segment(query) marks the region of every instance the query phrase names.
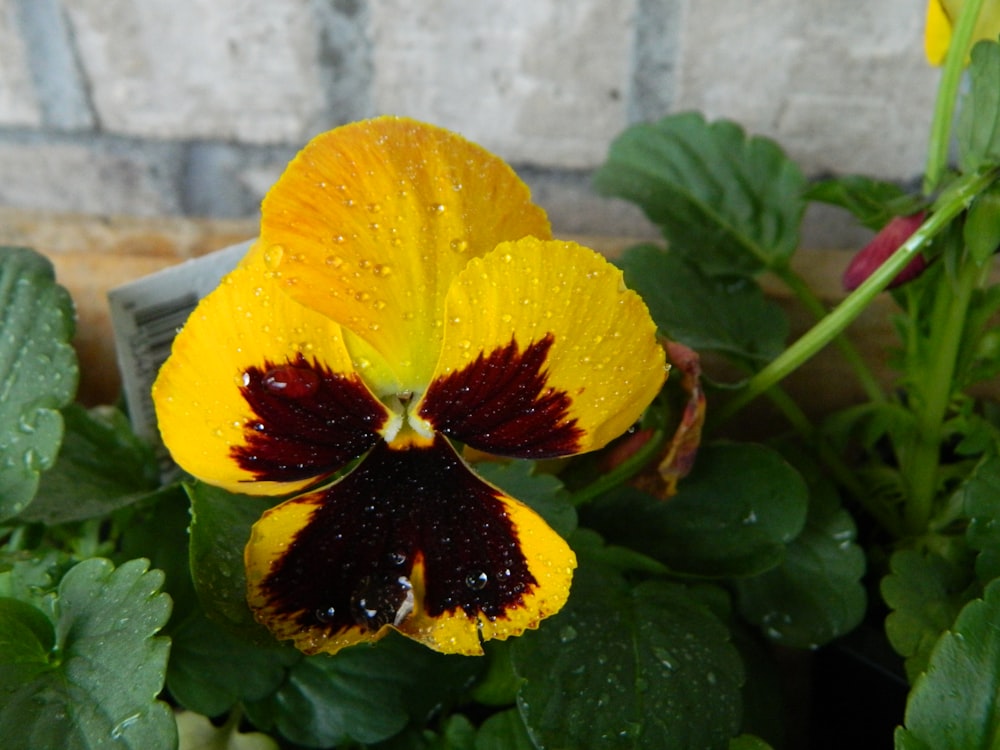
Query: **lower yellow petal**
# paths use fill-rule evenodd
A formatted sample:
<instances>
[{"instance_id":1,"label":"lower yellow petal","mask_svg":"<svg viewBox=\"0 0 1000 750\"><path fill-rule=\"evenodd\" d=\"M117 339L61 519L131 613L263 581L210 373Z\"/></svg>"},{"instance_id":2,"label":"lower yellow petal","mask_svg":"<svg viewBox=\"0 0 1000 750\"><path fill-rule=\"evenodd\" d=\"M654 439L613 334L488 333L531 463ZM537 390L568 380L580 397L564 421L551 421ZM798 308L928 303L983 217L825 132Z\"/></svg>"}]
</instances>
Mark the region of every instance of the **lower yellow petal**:
<instances>
[{"instance_id":1,"label":"lower yellow petal","mask_svg":"<svg viewBox=\"0 0 1000 750\"><path fill-rule=\"evenodd\" d=\"M647 308L637 294L625 288L621 272L595 251L573 243L528 238L499 245L493 252L472 261L457 278L447 297L444 341L433 381L415 409L429 425L475 448L503 455L526 457L567 455L601 448L635 422L658 392L666 376L665 356Z\"/></svg>"},{"instance_id":2,"label":"lower yellow petal","mask_svg":"<svg viewBox=\"0 0 1000 750\"><path fill-rule=\"evenodd\" d=\"M197 478L233 491L254 494L285 494L342 467L379 439L376 433L389 417L386 408L372 396L354 370L337 324L297 303L279 289L256 250L198 306L174 341L171 355L160 370L152 391L161 435L175 462Z\"/></svg>"},{"instance_id":3,"label":"lower yellow petal","mask_svg":"<svg viewBox=\"0 0 1000 750\"><path fill-rule=\"evenodd\" d=\"M296 498L269 510L255 525L246 550L248 601L259 621L306 653L334 653L357 642L379 640L392 628L443 653L481 654L481 641L517 635L560 609L568 597L575 557L569 546L530 509L473 475L444 438L438 437L432 446L395 450L380 442L355 470L323 491Z\"/></svg>"}]
</instances>

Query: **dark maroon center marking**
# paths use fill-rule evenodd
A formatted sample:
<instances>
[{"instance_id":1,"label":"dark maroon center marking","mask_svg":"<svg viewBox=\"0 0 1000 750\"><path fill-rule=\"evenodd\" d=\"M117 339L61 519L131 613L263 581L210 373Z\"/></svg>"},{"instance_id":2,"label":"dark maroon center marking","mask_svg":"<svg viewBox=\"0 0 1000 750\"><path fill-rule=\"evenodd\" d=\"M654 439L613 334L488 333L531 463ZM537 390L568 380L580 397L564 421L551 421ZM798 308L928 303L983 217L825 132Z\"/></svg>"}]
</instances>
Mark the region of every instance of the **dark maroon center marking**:
<instances>
[{"instance_id":1,"label":"dark maroon center marking","mask_svg":"<svg viewBox=\"0 0 1000 750\"><path fill-rule=\"evenodd\" d=\"M419 414L439 431L478 449L501 455L523 458L537 458L569 455L578 452L583 431L577 425L576 419L569 418L571 400L566 393L547 386L548 372L543 368L554 338L550 332L541 340L531 343L522 353L513 337L510 343L478 358L467 366L433 382L428 389Z\"/></svg>"},{"instance_id":2,"label":"dark maroon center marking","mask_svg":"<svg viewBox=\"0 0 1000 750\"><path fill-rule=\"evenodd\" d=\"M493 619L522 604L522 595L537 583L530 572L512 524L495 489L484 483L463 464L445 438L438 435L432 447L393 450L380 440L356 469L324 492L321 506L313 515L308 525L296 534L276 568L261 584L271 606L280 614L295 616L302 627L324 626L334 633L358 625L372 630L404 620L413 605L410 578L414 561L422 558L425 572L425 609L431 617L461 609L472 619L480 612Z\"/></svg>"},{"instance_id":3,"label":"dark maroon center marking","mask_svg":"<svg viewBox=\"0 0 1000 750\"><path fill-rule=\"evenodd\" d=\"M373 398L357 376L335 373L315 361L309 362L300 353L295 360L280 364L265 362L260 368L254 367L246 371L241 391L256 417L245 426L245 444L233 447L230 452L240 466L259 480L290 481L329 475L363 453L381 439L376 432L385 422L384 407Z\"/></svg>"}]
</instances>

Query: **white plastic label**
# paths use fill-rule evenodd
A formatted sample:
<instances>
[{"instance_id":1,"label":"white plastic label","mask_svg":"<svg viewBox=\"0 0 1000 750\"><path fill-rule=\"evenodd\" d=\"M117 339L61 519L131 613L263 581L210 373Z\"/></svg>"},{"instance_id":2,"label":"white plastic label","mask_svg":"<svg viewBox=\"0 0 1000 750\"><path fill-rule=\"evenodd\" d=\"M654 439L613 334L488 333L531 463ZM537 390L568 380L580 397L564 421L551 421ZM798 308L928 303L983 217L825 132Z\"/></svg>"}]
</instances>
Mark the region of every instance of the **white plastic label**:
<instances>
[{"instance_id":1,"label":"white plastic label","mask_svg":"<svg viewBox=\"0 0 1000 750\"><path fill-rule=\"evenodd\" d=\"M134 431L155 444L165 473L171 468L169 457L160 443L151 393L151 388L160 367L169 355L174 338L200 300L218 286L222 278L238 264L253 242L248 241L182 263L110 290L108 294L114 338L124 397Z\"/></svg>"}]
</instances>

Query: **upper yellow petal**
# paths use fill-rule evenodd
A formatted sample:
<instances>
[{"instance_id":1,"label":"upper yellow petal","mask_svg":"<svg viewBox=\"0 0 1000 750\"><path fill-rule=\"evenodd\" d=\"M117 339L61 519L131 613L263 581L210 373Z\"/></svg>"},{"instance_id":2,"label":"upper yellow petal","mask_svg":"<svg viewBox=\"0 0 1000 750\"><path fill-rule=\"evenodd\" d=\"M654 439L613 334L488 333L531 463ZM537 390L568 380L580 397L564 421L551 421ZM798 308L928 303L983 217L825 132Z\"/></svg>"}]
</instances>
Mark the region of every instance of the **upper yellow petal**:
<instances>
[{"instance_id":1,"label":"upper yellow petal","mask_svg":"<svg viewBox=\"0 0 1000 750\"><path fill-rule=\"evenodd\" d=\"M933 65L941 65L947 52L952 33L952 23L943 5L941 0L929 0L927 10L925 29L925 53L929 62Z\"/></svg>"},{"instance_id":2,"label":"upper yellow petal","mask_svg":"<svg viewBox=\"0 0 1000 750\"><path fill-rule=\"evenodd\" d=\"M193 476L233 491L255 494L283 494L305 486L316 476L326 474L358 455L377 438L373 433L388 416L386 409L366 390L355 373L338 325L328 318L295 302L274 282L258 248L210 294L202 300L174 341L172 353L159 372L152 392L162 439L176 462ZM358 427L340 444L304 446L316 458L316 474L293 481L268 481L236 459L241 450L245 454L263 439L253 429L262 427L262 415L255 412L244 393L251 374L265 372L268 367L299 362L316 363L336 378L336 384L350 384L352 420L348 428ZM281 458L280 435L267 451ZM368 423L357 419L368 414Z\"/></svg>"},{"instance_id":3,"label":"upper yellow petal","mask_svg":"<svg viewBox=\"0 0 1000 750\"><path fill-rule=\"evenodd\" d=\"M601 448L635 422L657 393L666 376L665 354L656 337L656 327L639 295L625 288L621 272L594 250L569 242L529 238L499 245L495 251L470 262L454 282L447 299L444 341L434 379L416 410L430 425L478 449L514 456L564 455Z\"/></svg>"},{"instance_id":4,"label":"upper yellow petal","mask_svg":"<svg viewBox=\"0 0 1000 750\"><path fill-rule=\"evenodd\" d=\"M453 133L411 120L385 117L344 126L317 137L298 155L265 198L262 209L261 242L270 251L279 280L297 300L335 320L351 332L344 337L359 369L371 366L376 376L364 375L379 396L424 388L437 360L445 296L453 279L470 260L491 250L500 242L530 235L549 237L550 230L545 213L531 202L529 190L503 161Z\"/></svg>"}]
</instances>

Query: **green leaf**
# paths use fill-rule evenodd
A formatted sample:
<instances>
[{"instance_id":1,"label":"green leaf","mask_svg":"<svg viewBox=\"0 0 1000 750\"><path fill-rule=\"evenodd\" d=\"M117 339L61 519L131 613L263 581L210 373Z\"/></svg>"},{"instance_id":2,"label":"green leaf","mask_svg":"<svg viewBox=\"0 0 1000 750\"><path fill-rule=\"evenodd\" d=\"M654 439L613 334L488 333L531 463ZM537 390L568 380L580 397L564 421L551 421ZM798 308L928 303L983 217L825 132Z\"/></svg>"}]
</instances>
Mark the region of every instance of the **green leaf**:
<instances>
[{"instance_id":1,"label":"green leaf","mask_svg":"<svg viewBox=\"0 0 1000 750\"><path fill-rule=\"evenodd\" d=\"M520 714L516 709L510 709L491 716L481 725L476 735L474 746L475 750L535 750L536 746L531 740Z\"/></svg>"},{"instance_id":2,"label":"green leaf","mask_svg":"<svg viewBox=\"0 0 1000 750\"><path fill-rule=\"evenodd\" d=\"M740 611L747 620L759 627L770 640L793 648L815 648L849 632L862 620L866 609L866 595L861 580L865 572L865 554L856 541L856 528L852 518L840 505L834 490L828 485L811 484L809 510L805 528L788 546L785 557L779 566L754 577L735 581Z\"/></svg>"},{"instance_id":3,"label":"green leaf","mask_svg":"<svg viewBox=\"0 0 1000 750\"><path fill-rule=\"evenodd\" d=\"M518 695L518 707L532 740L540 747L591 750L607 748L648 749L722 747L739 728L741 709L740 688L743 678L742 665L725 626L683 586L653 580L631 588L622 578L583 564L577 571L570 600L562 612L547 621L541 629L518 638L511 650L516 673L525 680Z\"/></svg>"},{"instance_id":4,"label":"green leaf","mask_svg":"<svg viewBox=\"0 0 1000 750\"><path fill-rule=\"evenodd\" d=\"M62 439L63 423L59 410L68 404L75 394L78 376L76 354L69 342L74 332L74 310L67 291L55 282L51 262L28 248L0 248L0 458L0 520L18 515L36 494L40 473L53 465Z\"/></svg>"},{"instance_id":5,"label":"green leaf","mask_svg":"<svg viewBox=\"0 0 1000 750\"><path fill-rule=\"evenodd\" d=\"M597 191L637 203L652 221L660 226L672 249L689 258L708 273L750 273L786 264L798 244L798 231L805 205L802 195L805 184L800 170L773 141L760 137L747 137L739 125L729 121L708 122L698 113L681 113L653 123L631 126L612 143L607 161L594 176Z\"/></svg>"},{"instance_id":6,"label":"green leaf","mask_svg":"<svg viewBox=\"0 0 1000 750\"><path fill-rule=\"evenodd\" d=\"M159 486L158 466L152 447L134 434L125 415L111 407L99 407L89 411L77 404L70 404L63 412L65 435L55 466L42 475L36 499L19 516L20 520L56 524L103 516L111 511L145 497Z\"/></svg>"},{"instance_id":7,"label":"green leaf","mask_svg":"<svg viewBox=\"0 0 1000 750\"><path fill-rule=\"evenodd\" d=\"M256 647L224 630L210 621L201 613L195 613L173 631L171 656L167 676L167 686L171 694L181 705L195 712L209 716L218 716L228 711L238 702L260 700L272 695L285 679L288 668L303 658L302 654L289 647L281 647L276 641L271 648Z\"/></svg>"},{"instance_id":8,"label":"green leaf","mask_svg":"<svg viewBox=\"0 0 1000 750\"><path fill-rule=\"evenodd\" d=\"M990 455L982 460L959 488L956 499L960 501L964 516L970 519L966 531L966 540L970 548L979 552L975 562L975 571L980 581L987 582L1000 577L1000 456Z\"/></svg>"},{"instance_id":9,"label":"green leaf","mask_svg":"<svg viewBox=\"0 0 1000 750\"><path fill-rule=\"evenodd\" d=\"M896 730L896 748L995 748L1000 730L1000 715L997 711L997 703L1000 698L1000 630L996 627L1000 619L1000 581L995 581L986 588L983 598L972 601L963 608L951 630L943 635L932 651L926 672L919 678L910 693L905 714L905 729Z\"/></svg>"},{"instance_id":10,"label":"green leaf","mask_svg":"<svg viewBox=\"0 0 1000 750\"><path fill-rule=\"evenodd\" d=\"M904 657L907 675L911 682L926 669L931 651L942 633L951 626L961 608L968 600L969 572L962 566L958 566L937 555L920 553L914 550L899 550L890 559L890 573L881 581L881 592L884 600L891 610L885 621L886 635L895 651Z\"/></svg>"},{"instance_id":11,"label":"green leaf","mask_svg":"<svg viewBox=\"0 0 1000 750\"><path fill-rule=\"evenodd\" d=\"M977 195L969 211L963 227L963 237L971 257L981 265L991 260L1000 245L1000 189L994 186L989 190Z\"/></svg>"},{"instance_id":12,"label":"green leaf","mask_svg":"<svg viewBox=\"0 0 1000 750\"><path fill-rule=\"evenodd\" d=\"M821 202L843 208L851 213L860 224L874 231L879 230L897 215L908 215L919 209L919 202L909 198L901 188L894 183L872 179L862 176L850 175L819 181L809 186L803 196L808 200Z\"/></svg>"},{"instance_id":13,"label":"green leaf","mask_svg":"<svg viewBox=\"0 0 1000 750\"><path fill-rule=\"evenodd\" d=\"M577 523L577 513L563 484L556 476L538 471L535 462L527 461L512 461L508 463L482 462L475 465L476 473L508 494L526 504L538 513L557 533L566 538L575 530Z\"/></svg>"},{"instance_id":14,"label":"green leaf","mask_svg":"<svg viewBox=\"0 0 1000 750\"><path fill-rule=\"evenodd\" d=\"M239 495L199 482L185 486L191 499L190 552L191 572L195 588L206 614L210 619L243 638L259 645L274 645L274 636L255 620L246 601L246 581L243 554L252 526L268 508L275 504L275 498Z\"/></svg>"},{"instance_id":15,"label":"green leaf","mask_svg":"<svg viewBox=\"0 0 1000 750\"><path fill-rule=\"evenodd\" d=\"M506 706L514 703L520 682L513 670L510 658L511 642L494 640L483 643L486 662L486 668L481 680L472 689L471 696L476 702L490 706Z\"/></svg>"},{"instance_id":16,"label":"green leaf","mask_svg":"<svg viewBox=\"0 0 1000 750\"><path fill-rule=\"evenodd\" d=\"M757 737L750 735L742 735L732 739L728 745L729 750L772 750L772 746L765 741Z\"/></svg>"},{"instance_id":17,"label":"green leaf","mask_svg":"<svg viewBox=\"0 0 1000 750\"><path fill-rule=\"evenodd\" d=\"M247 714L258 727L267 730L274 728L292 742L312 747L323 747L353 740L362 743L380 742L397 733L411 720L423 721L448 705L473 681L484 664L479 659L438 653L396 634L392 634L373 645L360 645L343 650L333 657L322 655L305 658L292 665L279 689L263 700L246 702Z\"/></svg>"},{"instance_id":18,"label":"green leaf","mask_svg":"<svg viewBox=\"0 0 1000 750\"><path fill-rule=\"evenodd\" d=\"M10 750L56 747L66 750L85 750L106 746L110 738L120 747L149 750L173 748L176 739L176 725L168 707L155 699L162 687L169 648L169 640L154 635L169 619L170 599L159 591L164 576L158 571L149 571L145 560L133 560L115 568L107 560L91 558L76 565L62 578L54 602L54 647L46 669L28 681L0 681L0 734Z\"/></svg>"},{"instance_id":19,"label":"green leaf","mask_svg":"<svg viewBox=\"0 0 1000 750\"><path fill-rule=\"evenodd\" d=\"M49 668L50 653L54 645L55 635L51 621L43 612L26 602L11 598L0 598L0 686L27 683Z\"/></svg>"},{"instance_id":20,"label":"green leaf","mask_svg":"<svg viewBox=\"0 0 1000 750\"><path fill-rule=\"evenodd\" d=\"M972 172L984 166L1000 165L1000 43L984 40L977 43L972 49L969 70L970 90L963 98L959 108L959 116L956 128L960 164L965 172Z\"/></svg>"},{"instance_id":21,"label":"green leaf","mask_svg":"<svg viewBox=\"0 0 1000 750\"><path fill-rule=\"evenodd\" d=\"M802 531L806 518L809 492L803 479L777 452L759 445L718 443L701 447L694 471L680 483L678 494L665 503L628 487L620 488L590 504L583 512L585 522L605 535L609 542L626 546L660 560L675 572L708 577L753 576L775 567L784 559L787 544Z\"/></svg>"},{"instance_id":22,"label":"green leaf","mask_svg":"<svg viewBox=\"0 0 1000 750\"><path fill-rule=\"evenodd\" d=\"M782 352L788 333L788 321L782 309L774 302L766 299L761 289L752 279L743 277L709 277L690 260L652 245L639 245L628 250L621 263L627 286L641 295L661 333L700 352L713 351L724 354L749 369L756 369Z\"/></svg>"}]
</instances>

